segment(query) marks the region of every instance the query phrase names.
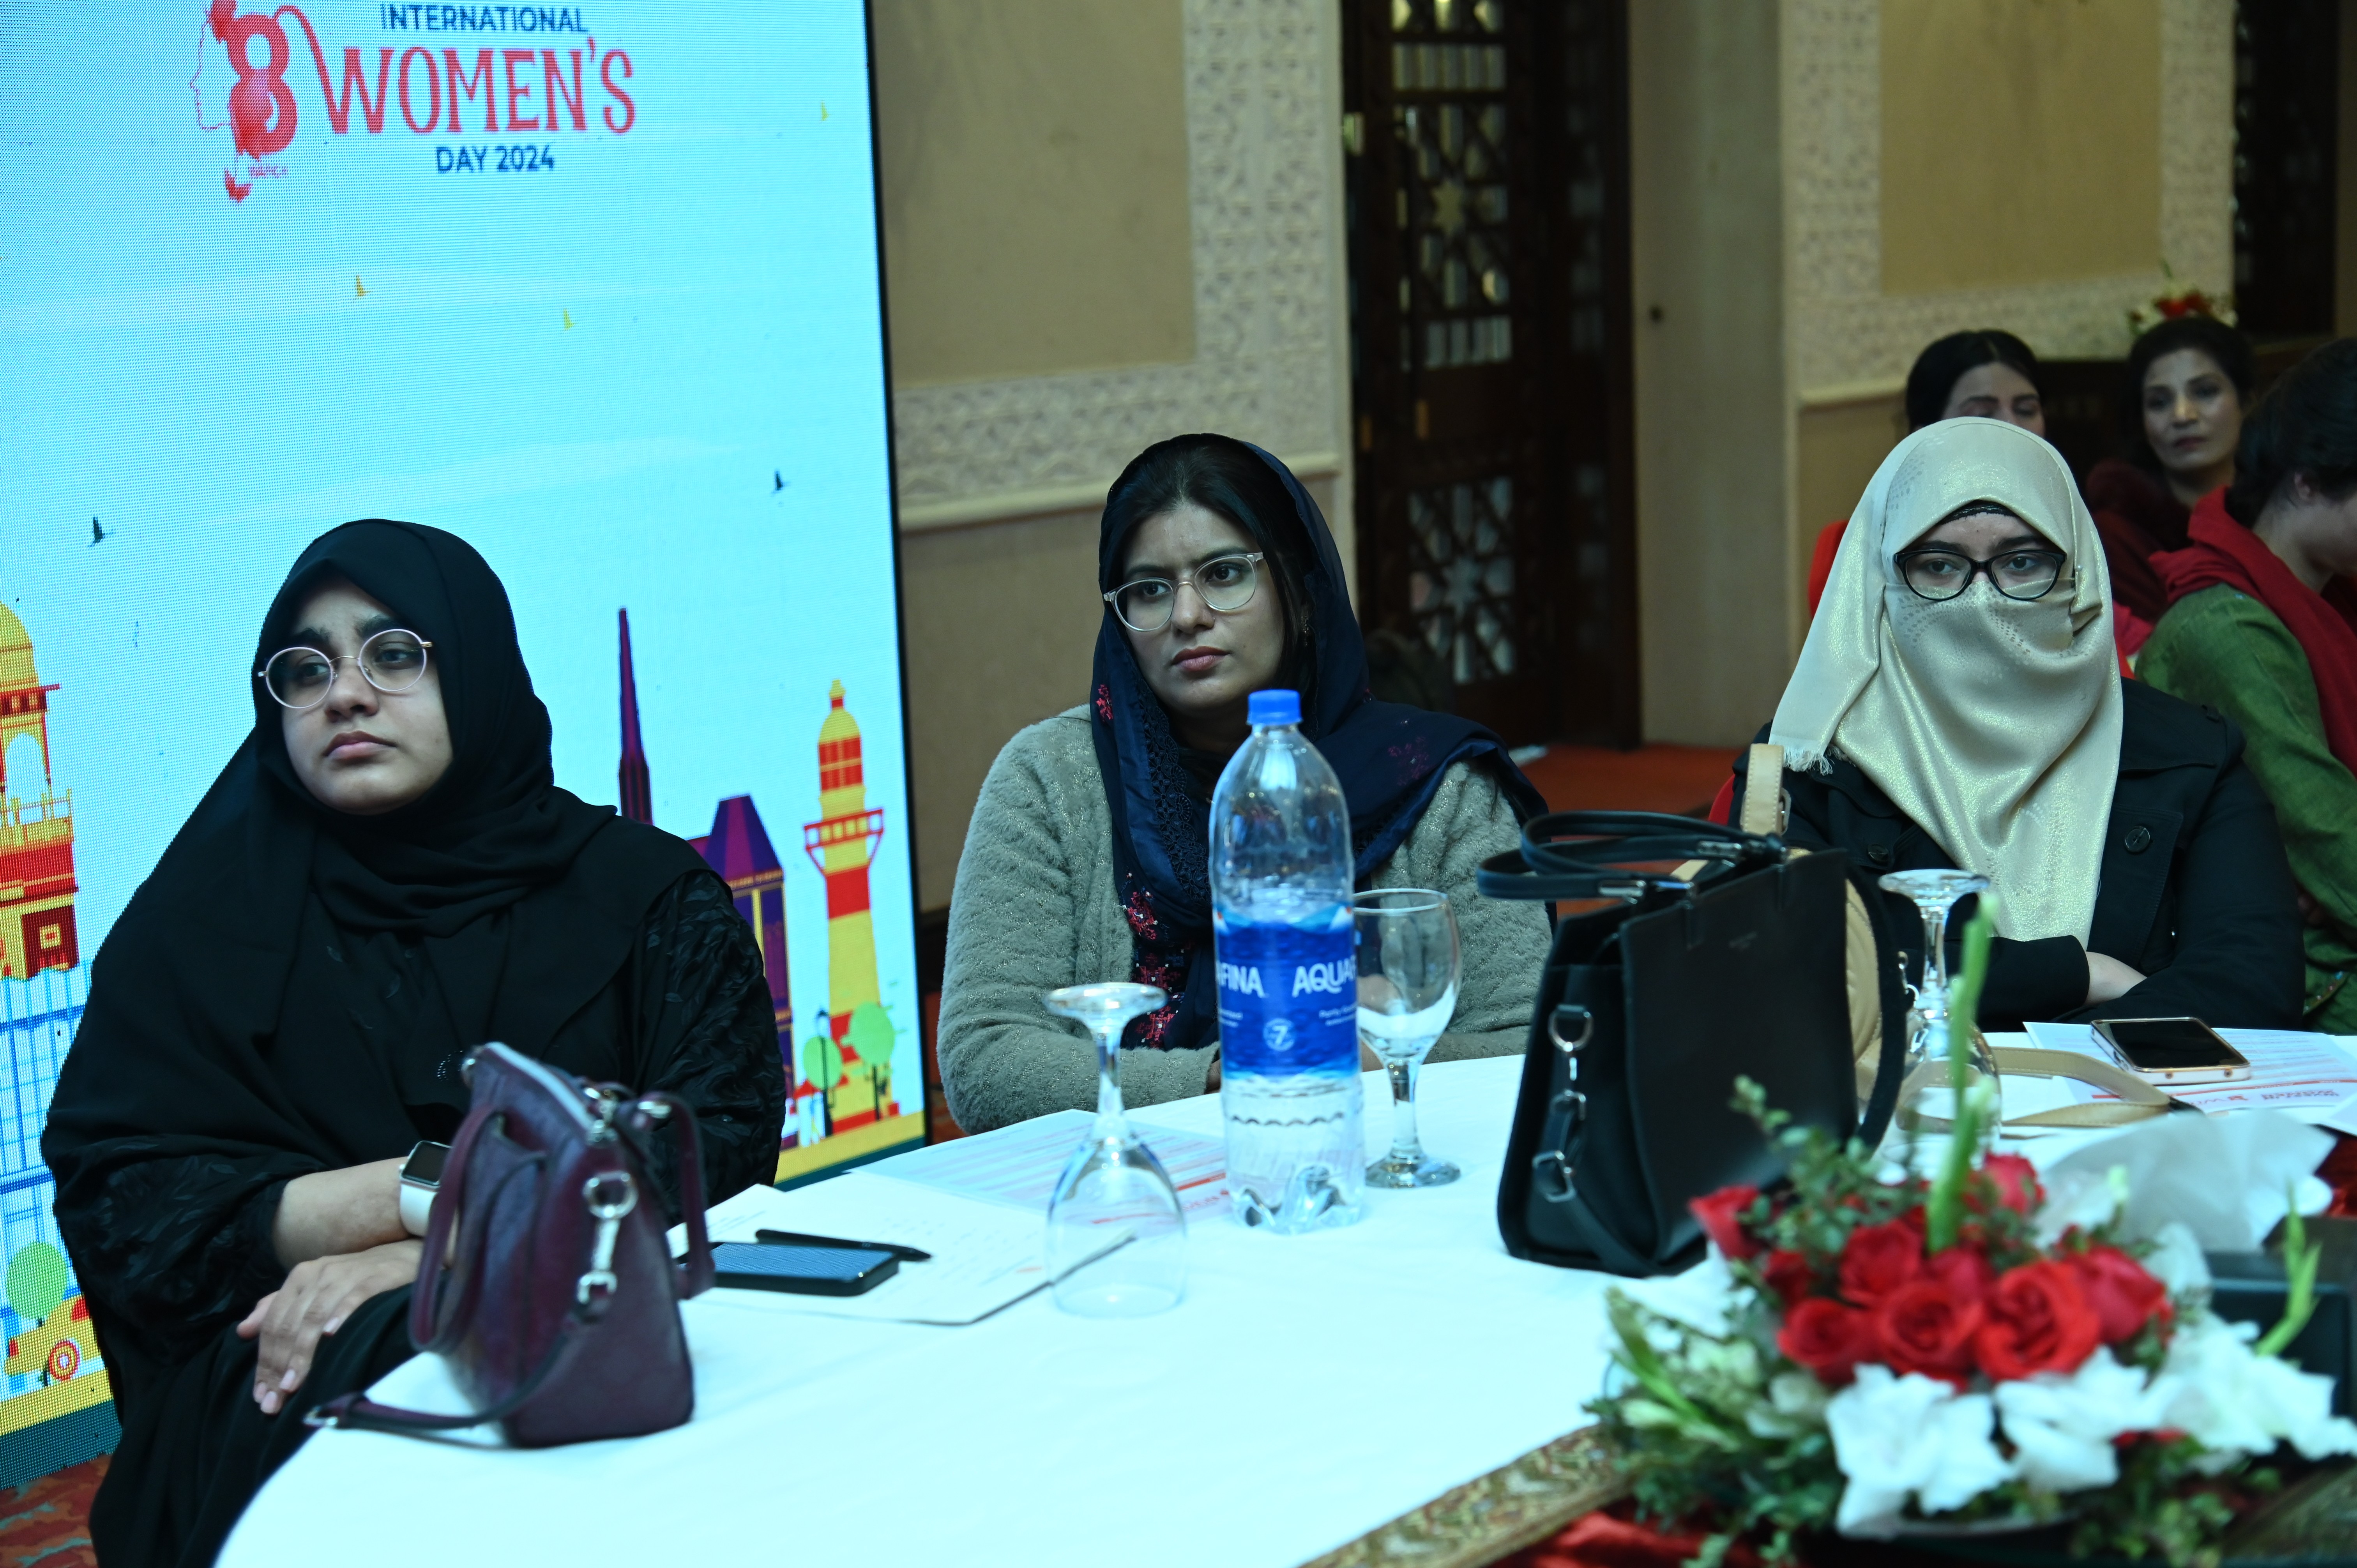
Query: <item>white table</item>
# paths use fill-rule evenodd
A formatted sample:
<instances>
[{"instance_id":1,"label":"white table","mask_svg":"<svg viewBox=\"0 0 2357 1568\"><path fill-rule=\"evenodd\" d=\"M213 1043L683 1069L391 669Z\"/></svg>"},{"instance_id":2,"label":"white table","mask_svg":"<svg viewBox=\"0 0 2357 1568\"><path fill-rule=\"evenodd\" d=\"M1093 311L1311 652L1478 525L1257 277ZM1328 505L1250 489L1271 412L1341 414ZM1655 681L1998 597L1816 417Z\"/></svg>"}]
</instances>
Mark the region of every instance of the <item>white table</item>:
<instances>
[{"instance_id":1,"label":"white table","mask_svg":"<svg viewBox=\"0 0 2357 1568\"><path fill-rule=\"evenodd\" d=\"M1249 1232L1224 1217L1190 1227L1189 1297L1175 1313L1135 1322L1100 1322L1061 1315L1043 1293L972 1327L945 1328L772 1315L714 1292L683 1306L698 1380L698 1409L686 1426L648 1437L525 1453L350 1431L318 1433L262 1491L223 1552L225 1568L336 1562L342 1568L435 1564L787 1563L1299 1564L1579 1426L1603 1369L1603 1277L1511 1260L1497 1237L1494 1201L1520 1058L1432 1066L1419 1092L1426 1147L1461 1165L1465 1177L1446 1189L1369 1193L1367 1219L1349 1230L1291 1239ZM419 1357L378 1385L376 1398L432 1407L448 1399L448 1380L433 1358ZM1217 1135L1218 1101L1208 1096L1135 1112L1136 1122ZM1389 1144L1388 1091L1376 1073L1366 1078L1370 1156ZM912 1208L935 1200L927 1188L856 1171L836 1180L886 1185Z\"/></svg>"}]
</instances>

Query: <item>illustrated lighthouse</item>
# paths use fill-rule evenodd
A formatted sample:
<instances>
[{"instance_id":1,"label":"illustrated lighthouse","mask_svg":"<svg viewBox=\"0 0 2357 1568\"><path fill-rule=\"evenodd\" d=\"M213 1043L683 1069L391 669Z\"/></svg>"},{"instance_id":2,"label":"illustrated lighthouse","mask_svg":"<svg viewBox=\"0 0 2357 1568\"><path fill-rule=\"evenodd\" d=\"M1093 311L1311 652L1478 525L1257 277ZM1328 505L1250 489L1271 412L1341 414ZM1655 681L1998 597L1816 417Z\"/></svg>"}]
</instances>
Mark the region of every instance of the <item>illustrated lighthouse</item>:
<instances>
[{"instance_id":1,"label":"illustrated lighthouse","mask_svg":"<svg viewBox=\"0 0 2357 1568\"><path fill-rule=\"evenodd\" d=\"M74 910L73 831L70 794L53 790L47 725L48 695L58 687L39 682L28 633L13 611L0 604L0 976L22 979L46 970L75 968L79 961ZM8 763L30 757L31 749L15 744L29 736L38 744L39 776L10 776Z\"/></svg>"},{"instance_id":2,"label":"illustrated lighthouse","mask_svg":"<svg viewBox=\"0 0 2357 1568\"><path fill-rule=\"evenodd\" d=\"M823 875L827 900L829 971L828 1030L845 1068L865 1065L872 1098L866 1112L834 1118L836 1132L894 1113L887 1101L892 1027L882 1008L870 898L869 868L884 831L884 811L866 807L861 734L855 717L845 709L845 686L837 680L830 688L830 710L819 731L821 821L804 825L805 849Z\"/></svg>"}]
</instances>

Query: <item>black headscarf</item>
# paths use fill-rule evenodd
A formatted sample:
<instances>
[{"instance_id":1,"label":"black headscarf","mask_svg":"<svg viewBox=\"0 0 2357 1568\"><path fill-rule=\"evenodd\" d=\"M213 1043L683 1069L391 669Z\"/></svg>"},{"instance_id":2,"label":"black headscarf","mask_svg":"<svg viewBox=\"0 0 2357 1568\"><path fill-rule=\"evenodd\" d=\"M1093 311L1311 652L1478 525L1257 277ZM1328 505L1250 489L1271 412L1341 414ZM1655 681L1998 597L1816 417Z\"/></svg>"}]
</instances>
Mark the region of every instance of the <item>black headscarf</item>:
<instances>
[{"instance_id":1,"label":"black headscarf","mask_svg":"<svg viewBox=\"0 0 2357 1568\"><path fill-rule=\"evenodd\" d=\"M1375 700L1369 694L1364 645L1330 531L1315 501L1284 464L1256 446L1225 436L1198 434L1165 441L1138 455L1112 487L1101 525L1099 582L1112 589L1135 507L1129 493L1159 464L1184 448L1217 446L1249 455L1280 481L1290 515L1234 517L1271 554L1289 621L1290 647L1280 680L1302 691L1302 731L1338 775L1351 815L1356 881L1361 882L1410 835L1451 764L1478 758L1491 768L1520 819L1544 812L1544 801L1487 728L1451 715ZM1210 822L1197 763L1173 737L1167 713L1140 671L1125 629L1108 606L1094 650L1092 731L1111 813L1117 893L1135 938L1135 979L1167 991L1170 1003L1129 1025L1125 1047L1199 1047L1217 1034L1217 1001L1211 963Z\"/></svg>"},{"instance_id":2,"label":"black headscarf","mask_svg":"<svg viewBox=\"0 0 2357 1568\"><path fill-rule=\"evenodd\" d=\"M287 643L308 597L336 576L350 580L431 643L454 752L445 776L419 800L382 815L355 818L321 804L298 779L285 753L281 707L253 681L255 725L133 899L97 957L90 1004L59 1085L45 1141L67 1206L78 1176L96 1173L124 1141L130 1154L271 1155L287 1176L392 1156L465 1107L456 1055L490 1037L535 1052L622 968L645 914L664 888L704 865L683 841L587 803L553 783L548 714L530 685L505 591L483 557L457 536L428 527L371 519L334 529L307 548L272 604L250 671ZM413 983L389 1032L357 1026L355 957L364 948Z\"/></svg>"}]
</instances>

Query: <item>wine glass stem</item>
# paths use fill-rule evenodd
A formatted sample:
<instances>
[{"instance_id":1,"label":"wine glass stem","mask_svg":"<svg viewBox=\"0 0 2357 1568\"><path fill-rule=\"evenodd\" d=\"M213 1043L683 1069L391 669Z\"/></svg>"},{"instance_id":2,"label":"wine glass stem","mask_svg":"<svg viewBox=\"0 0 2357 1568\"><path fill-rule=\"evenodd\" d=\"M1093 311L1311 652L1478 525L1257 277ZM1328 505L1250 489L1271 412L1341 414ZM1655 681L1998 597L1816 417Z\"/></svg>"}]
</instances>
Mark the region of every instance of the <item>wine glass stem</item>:
<instances>
[{"instance_id":1,"label":"wine glass stem","mask_svg":"<svg viewBox=\"0 0 2357 1568\"><path fill-rule=\"evenodd\" d=\"M1119 1040L1121 1029L1126 1019L1112 1022L1110 1027L1101 1025L1093 1026L1099 1056L1099 1101L1095 1130L1098 1137L1118 1133L1125 1124L1125 1109L1120 1084Z\"/></svg>"},{"instance_id":2,"label":"wine glass stem","mask_svg":"<svg viewBox=\"0 0 2357 1568\"><path fill-rule=\"evenodd\" d=\"M1944 943L1944 930L1951 904L1944 900L1936 904L1919 905L1925 932L1926 947L1922 970L1925 983L1944 996L1949 979Z\"/></svg>"},{"instance_id":3,"label":"wine glass stem","mask_svg":"<svg viewBox=\"0 0 2357 1568\"><path fill-rule=\"evenodd\" d=\"M1394 1096L1393 1140L1390 1158L1395 1161L1417 1162L1422 1156L1415 1116L1415 1094L1421 1056L1405 1059L1387 1058L1385 1064Z\"/></svg>"}]
</instances>

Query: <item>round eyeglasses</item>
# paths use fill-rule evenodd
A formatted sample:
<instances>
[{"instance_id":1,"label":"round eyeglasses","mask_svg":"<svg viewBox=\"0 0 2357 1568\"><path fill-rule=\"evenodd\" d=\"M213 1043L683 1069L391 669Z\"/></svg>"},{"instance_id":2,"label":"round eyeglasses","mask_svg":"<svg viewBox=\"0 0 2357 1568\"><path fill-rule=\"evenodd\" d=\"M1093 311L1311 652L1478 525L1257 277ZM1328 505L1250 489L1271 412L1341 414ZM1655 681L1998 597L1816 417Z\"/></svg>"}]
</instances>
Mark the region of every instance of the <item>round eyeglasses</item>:
<instances>
[{"instance_id":1,"label":"round eyeglasses","mask_svg":"<svg viewBox=\"0 0 2357 1568\"><path fill-rule=\"evenodd\" d=\"M1975 577L1985 574L1999 594L2018 601L2036 601L2050 592L2060 580L2066 557L2059 551L2029 549L2007 551L1986 560L1976 560L1953 549L1935 546L1900 552L1894 560L1908 588L1920 597L1937 602L1954 599L1967 591Z\"/></svg>"},{"instance_id":2,"label":"round eyeglasses","mask_svg":"<svg viewBox=\"0 0 2357 1568\"><path fill-rule=\"evenodd\" d=\"M1162 631L1171 620L1179 586L1193 586L1210 610L1222 615L1241 610L1255 596L1258 580L1258 565L1265 554L1257 552L1220 557L1205 562L1175 581L1157 577L1138 579L1101 596L1127 628L1141 634Z\"/></svg>"},{"instance_id":3,"label":"round eyeglasses","mask_svg":"<svg viewBox=\"0 0 2357 1568\"><path fill-rule=\"evenodd\" d=\"M256 675L274 700L291 710L306 711L323 703L334 682L337 667L346 661L355 662L370 685L387 694L398 694L414 688L425 671L431 642L404 628L386 628L366 639L356 656L335 657L314 648L299 646L280 650Z\"/></svg>"}]
</instances>

